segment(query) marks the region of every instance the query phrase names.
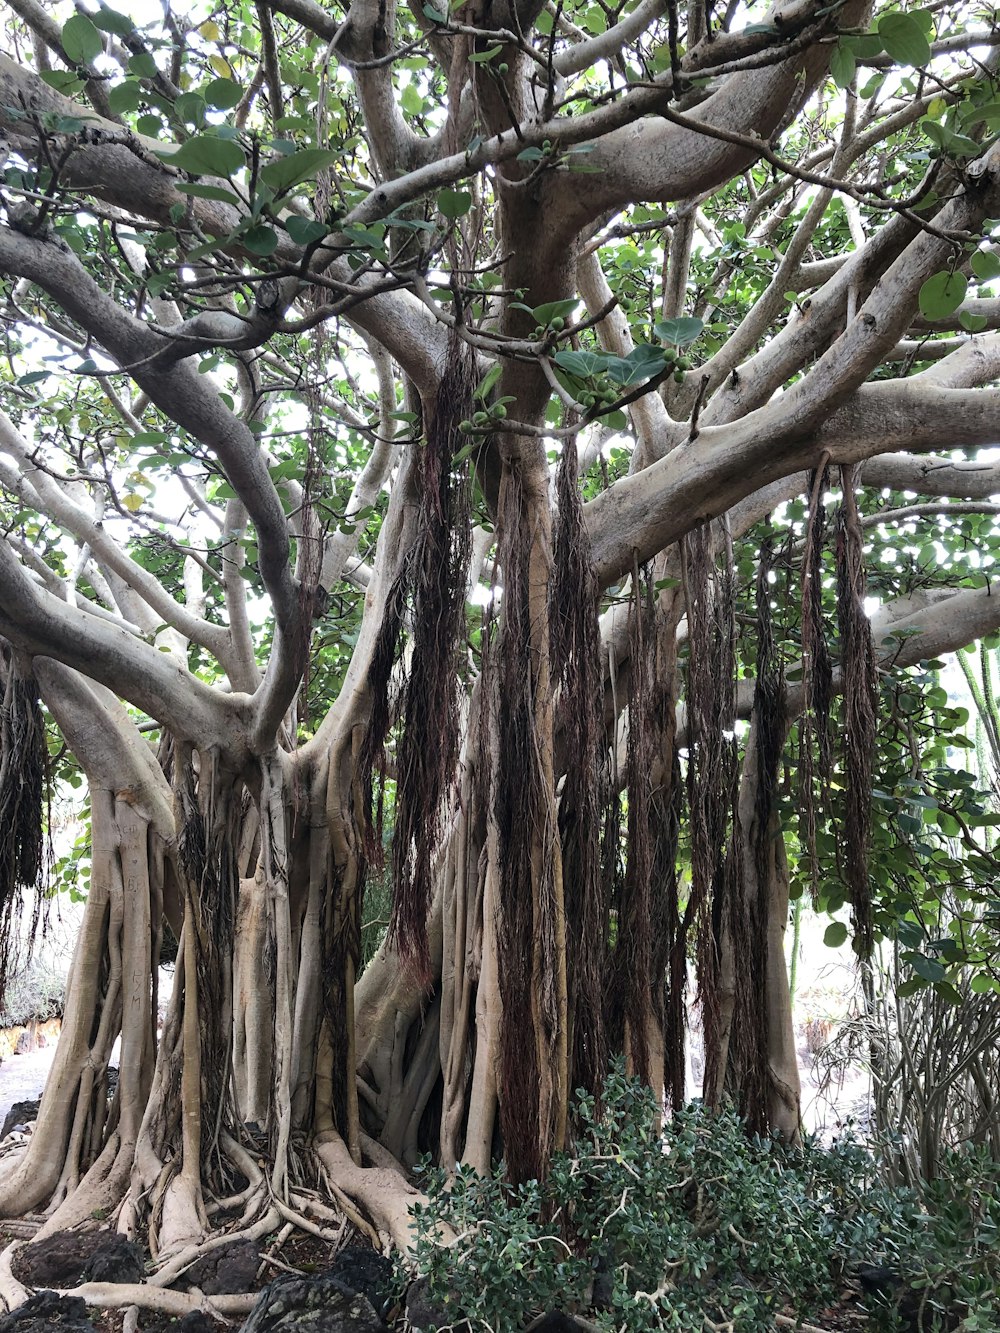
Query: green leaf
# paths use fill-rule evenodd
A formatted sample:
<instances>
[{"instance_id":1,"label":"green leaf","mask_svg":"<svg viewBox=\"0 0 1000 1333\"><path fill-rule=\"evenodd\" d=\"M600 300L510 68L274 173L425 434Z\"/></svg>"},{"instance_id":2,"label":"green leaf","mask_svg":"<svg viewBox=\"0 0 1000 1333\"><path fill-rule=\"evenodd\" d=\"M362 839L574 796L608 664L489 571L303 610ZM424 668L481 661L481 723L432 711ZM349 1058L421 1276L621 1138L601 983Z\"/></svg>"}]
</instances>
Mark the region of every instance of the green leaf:
<instances>
[{"instance_id":1,"label":"green leaf","mask_svg":"<svg viewBox=\"0 0 1000 1333\"><path fill-rule=\"evenodd\" d=\"M969 332L975 334L981 332L986 326L988 322L986 315L975 314L967 310L959 312L959 324Z\"/></svg>"},{"instance_id":2,"label":"green leaf","mask_svg":"<svg viewBox=\"0 0 1000 1333\"><path fill-rule=\"evenodd\" d=\"M92 21L96 27L103 31L109 32L119 36L128 36L134 29L133 20L121 12L108 8L102 8L92 15Z\"/></svg>"},{"instance_id":3,"label":"green leaf","mask_svg":"<svg viewBox=\"0 0 1000 1333\"><path fill-rule=\"evenodd\" d=\"M553 320L559 318L566 319L572 316L579 302L576 297L543 303L531 309L531 313L538 324L544 327L549 325Z\"/></svg>"},{"instance_id":4,"label":"green leaf","mask_svg":"<svg viewBox=\"0 0 1000 1333\"><path fill-rule=\"evenodd\" d=\"M946 271L935 274L924 283L919 292L919 307L922 315L929 320L940 320L952 314L961 304L965 297L968 285L966 277L958 272L951 273Z\"/></svg>"},{"instance_id":5,"label":"green leaf","mask_svg":"<svg viewBox=\"0 0 1000 1333\"><path fill-rule=\"evenodd\" d=\"M184 123L199 128L204 126L205 122L206 104L204 98L197 92L184 92L177 97L174 105L176 114Z\"/></svg>"},{"instance_id":6,"label":"green leaf","mask_svg":"<svg viewBox=\"0 0 1000 1333\"><path fill-rule=\"evenodd\" d=\"M474 398L484 401L500 378L502 371L502 366L496 364L488 373L480 383L474 392Z\"/></svg>"},{"instance_id":7,"label":"green leaf","mask_svg":"<svg viewBox=\"0 0 1000 1333\"><path fill-rule=\"evenodd\" d=\"M91 19L81 14L76 14L67 20L62 29L61 42L68 59L75 64L87 64L102 52L103 46L101 35Z\"/></svg>"},{"instance_id":8,"label":"green leaf","mask_svg":"<svg viewBox=\"0 0 1000 1333\"><path fill-rule=\"evenodd\" d=\"M163 121L158 115L152 114L146 114L138 118L136 125L137 131L144 136L154 138L159 134L163 127Z\"/></svg>"},{"instance_id":9,"label":"green leaf","mask_svg":"<svg viewBox=\"0 0 1000 1333\"><path fill-rule=\"evenodd\" d=\"M83 83L73 71L65 70L43 70L40 75L43 82L50 87L69 96L83 88Z\"/></svg>"},{"instance_id":10,"label":"green leaf","mask_svg":"<svg viewBox=\"0 0 1000 1333\"><path fill-rule=\"evenodd\" d=\"M931 60L931 48L922 23L912 14L895 11L882 16L877 23L877 33L890 57L901 64L918 68L925 66Z\"/></svg>"},{"instance_id":11,"label":"green leaf","mask_svg":"<svg viewBox=\"0 0 1000 1333\"><path fill-rule=\"evenodd\" d=\"M830 67L831 75L838 86L845 89L849 87L854 78L856 70L856 61L853 51L841 40L834 49L831 56Z\"/></svg>"},{"instance_id":12,"label":"green leaf","mask_svg":"<svg viewBox=\"0 0 1000 1333\"><path fill-rule=\"evenodd\" d=\"M273 228L263 225L254 225L241 235L241 239L246 248L255 254L265 257L273 253L278 244L278 237Z\"/></svg>"},{"instance_id":13,"label":"green leaf","mask_svg":"<svg viewBox=\"0 0 1000 1333\"><path fill-rule=\"evenodd\" d=\"M157 76L157 66L151 53L144 51L131 56L128 62L128 69L129 73L141 78L152 79Z\"/></svg>"},{"instance_id":14,"label":"green leaf","mask_svg":"<svg viewBox=\"0 0 1000 1333\"><path fill-rule=\"evenodd\" d=\"M972 271L980 281L989 281L1000 276L1000 256L994 250L982 250L977 252L972 256L971 263Z\"/></svg>"},{"instance_id":15,"label":"green leaf","mask_svg":"<svg viewBox=\"0 0 1000 1333\"><path fill-rule=\"evenodd\" d=\"M705 326L701 319L694 317L679 317L659 322L654 325L654 333L663 341L679 348L693 343L701 334Z\"/></svg>"},{"instance_id":16,"label":"green leaf","mask_svg":"<svg viewBox=\"0 0 1000 1333\"><path fill-rule=\"evenodd\" d=\"M308 179L314 177L318 171L336 162L340 155L332 150L316 148L305 148L292 153L267 164L260 172L260 180L278 195L284 193Z\"/></svg>"},{"instance_id":17,"label":"green leaf","mask_svg":"<svg viewBox=\"0 0 1000 1333\"><path fill-rule=\"evenodd\" d=\"M663 349L657 346L639 345L625 358L609 357L606 366L609 378L615 383L623 387L635 386L650 378L662 370L666 364Z\"/></svg>"},{"instance_id":18,"label":"green leaf","mask_svg":"<svg viewBox=\"0 0 1000 1333\"><path fill-rule=\"evenodd\" d=\"M243 90L240 85L228 78L216 78L208 83L202 90L202 95L206 103L215 109L224 110L230 109L238 105L243 95Z\"/></svg>"},{"instance_id":19,"label":"green leaf","mask_svg":"<svg viewBox=\"0 0 1000 1333\"><path fill-rule=\"evenodd\" d=\"M606 369L609 358L606 354L589 351L567 350L558 351L553 358L554 363L568 373L580 379L585 379L598 375Z\"/></svg>"},{"instance_id":20,"label":"green leaf","mask_svg":"<svg viewBox=\"0 0 1000 1333\"><path fill-rule=\"evenodd\" d=\"M472 204L472 196L471 192L445 188L439 194L437 200L437 206L442 215L452 221L468 213Z\"/></svg>"},{"instance_id":21,"label":"green leaf","mask_svg":"<svg viewBox=\"0 0 1000 1333\"><path fill-rule=\"evenodd\" d=\"M120 114L134 111L138 108L141 98L141 89L139 83L134 80L128 80L111 88L108 94L108 100L110 108L115 114Z\"/></svg>"},{"instance_id":22,"label":"green leaf","mask_svg":"<svg viewBox=\"0 0 1000 1333\"><path fill-rule=\"evenodd\" d=\"M296 215L291 215L283 220L283 226L294 243L301 246L308 246L316 243L329 233L329 228L324 224L316 220L304 218Z\"/></svg>"},{"instance_id":23,"label":"green leaf","mask_svg":"<svg viewBox=\"0 0 1000 1333\"><path fill-rule=\"evenodd\" d=\"M838 921L834 921L829 924L824 933L824 942L828 947L835 948L842 946L846 941L848 937L848 928L845 923Z\"/></svg>"},{"instance_id":24,"label":"green leaf","mask_svg":"<svg viewBox=\"0 0 1000 1333\"><path fill-rule=\"evenodd\" d=\"M943 965L937 960L920 953L915 953L909 956L909 961L914 973L926 981L931 982L938 982L944 979L946 971Z\"/></svg>"},{"instance_id":25,"label":"green leaf","mask_svg":"<svg viewBox=\"0 0 1000 1333\"><path fill-rule=\"evenodd\" d=\"M245 166L245 157L243 151L237 143L208 134L194 136L181 145L180 149L172 155L163 155L168 163L196 175L207 175L230 177Z\"/></svg>"},{"instance_id":26,"label":"green leaf","mask_svg":"<svg viewBox=\"0 0 1000 1333\"><path fill-rule=\"evenodd\" d=\"M469 56L470 63L485 63L495 58L503 49L501 44L497 44L484 51L474 53Z\"/></svg>"},{"instance_id":27,"label":"green leaf","mask_svg":"<svg viewBox=\"0 0 1000 1333\"><path fill-rule=\"evenodd\" d=\"M400 99L402 109L409 115L419 114L424 109L424 99L417 85L411 82L403 88Z\"/></svg>"},{"instance_id":28,"label":"green leaf","mask_svg":"<svg viewBox=\"0 0 1000 1333\"><path fill-rule=\"evenodd\" d=\"M441 11L428 4L423 7L423 14L433 22L442 24L447 22L447 13Z\"/></svg>"},{"instance_id":29,"label":"green leaf","mask_svg":"<svg viewBox=\"0 0 1000 1333\"><path fill-rule=\"evenodd\" d=\"M175 187L179 192L191 196L216 200L238 206L242 206L241 199L231 191L220 187L196 182L181 182Z\"/></svg>"}]
</instances>

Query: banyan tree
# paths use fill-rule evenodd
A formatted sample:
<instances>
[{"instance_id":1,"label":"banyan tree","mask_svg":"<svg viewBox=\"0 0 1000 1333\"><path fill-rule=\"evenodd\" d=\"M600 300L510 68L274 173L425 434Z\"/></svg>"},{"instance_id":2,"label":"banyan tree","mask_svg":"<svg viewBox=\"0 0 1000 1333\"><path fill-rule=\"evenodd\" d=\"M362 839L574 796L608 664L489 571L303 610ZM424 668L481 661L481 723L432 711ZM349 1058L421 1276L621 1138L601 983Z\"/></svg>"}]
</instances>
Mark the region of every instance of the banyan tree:
<instances>
[{"instance_id":1,"label":"banyan tree","mask_svg":"<svg viewBox=\"0 0 1000 1333\"><path fill-rule=\"evenodd\" d=\"M706 1100L733 1100L751 1128L798 1134L799 1094L784 946L790 891L841 892L862 964L882 929L872 796L888 696L922 664L1000 628L990 577L1000 466L977 450L1000 437L998 258L990 233L1000 209L995 23L970 3L916 10L863 4L471 0L455 5L289 0L125 8L8 0L0 65L0 122L7 144L0 227L0 681L3 697L0 785L0 971L9 970L30 897L47 891L47 804L82 776L89 884L57 1054L34 1136L0 1176L0 1215L47 1210L49 1231L100 1214L147 1238L160 1290L236 1206L241 1234L260 1235L284 1221L322 1228L341 1215L405 1245L417 1155L531 1178L573 1137L572 1090L597 1090L617 1055L671 1104L682 1102L689 1016L704 1035ZM390 885L385 937L364 966L362 944ZM177 948L169 995L157 989L167 943ZM114 1042L121 1041L117 1090L107 1095Z\"/></svg>"}]
</instances>

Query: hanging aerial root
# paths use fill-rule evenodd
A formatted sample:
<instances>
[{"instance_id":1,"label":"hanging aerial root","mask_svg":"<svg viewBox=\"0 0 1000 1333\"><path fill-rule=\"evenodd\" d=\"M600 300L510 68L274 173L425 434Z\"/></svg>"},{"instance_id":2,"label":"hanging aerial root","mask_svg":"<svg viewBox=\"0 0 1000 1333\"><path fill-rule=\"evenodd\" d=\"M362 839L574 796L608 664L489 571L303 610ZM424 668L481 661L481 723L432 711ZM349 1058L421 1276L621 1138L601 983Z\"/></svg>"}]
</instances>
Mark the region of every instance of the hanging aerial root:
<instances>
[{"instance_id":1,"label":"hanging aerial root","mask_svg":"<svg viewBox=\"0 0 1000 1333\"><path fill-rule=\"evenodd\" d=\"M632 603L630 610L628 733L626 767L627 808L626 823L626 864L616 886L618 932L611 964L612 1009L616 1014L619 1038L631 1070L647 1082L650 1077L649 1029L652 1012L651 973L652 950L651 917L652 836L650 815L653 756L648 711L652 688L651 657L652 602L636 562L632 574Z\"/></svg>"},{"instance_id":2,"label":"hanging aerial root","mask_svg":"<svg viewBox=\"0 0 1000 1333\"><path fill-rule=\"evenodd\" d=\"M773 561L773 544L769 536L762 542L756 582L757 619L756 630L757 658L751 732L752 744L753 803L748 827L744 828L750 866L736 889L739 909L730 913L734 973L736 985L734 1035L730 1057L739 1073L740 1111L752 1132L765 1133L768 1123L769 1056L768 979L768 903L774 853L775 821L781 758L785 736L785 687L782 666L774 640L769 577Z\"/></svg>"},{"instance_id":3,"label":"hanging aerial root","mask_svg":"<svg viewBox=\"0 0 1000 1333\"><path fill-rule=\"evenodd\" d=\"M718 527L722 548L721 569L717 567L712 525L702 523L685 537L682 547L683 586L689 626L687 685L688 744L687 790L691 848L691 890L686 911L696 928L696 963L705 1042L705 1085L710 1099L716 1095L722 1064L719 967L723 930L738 871L738 858L730 854L730 836L737 770L735 736L736 678L735 581L731 540L726 529Z\"/></svg>"},{"instance_id":4,"label":"hanging aerial root","mask_svg":"<svg viewBox=\"0 0 1000 1333\"><path fill-rule=\"evenodd\" d=\"M829 483L829 457L825 457L811 477L808 515L801 575L801 624L803 709L799 726L799 787L800 841L805 850L813 899L818 893L820 874L816 845L817 823L817 785L828 791L833 769L831 717L833 675L823 611L822 564L826 530L824 495Z\"/></svg>"},{"instance_id":5,"label":"hanging aerial root","mask_svg":"<svg viewBox=\"0 0 1000 1333\"><path fill-rule=\"evenodd\" d=\"M22 890L36 891L28 939L34 940L44 903L43 873L45 864L44 799L48 762L44 725L36 680L12 652L0 652L0 681L3 687L0 708L0 1006L5 995L8 979L17 966L19 941L26 935L21 923Z\"/></svg>"},{"instance_id":6,"label":"hanging aerial root","mask_svg":"<svg viewBox=\"0 0 1000 1333\"><path fill-rule=\"evenodd\" d=\"M575 439L563 445L557 476L558 515L553 537L554 571L550 609L550 633L554 680L559 684L556 728L560 741L560 763L565 772L559 815L567 930L575 943L567 956L572 1085L598 1095L607 1072L603 1004L607 920L601 846L602 813L609 796L610 776L603 724L603 675L599 618L599 588L592 564L578 481Z\"/></svg>"},{"instance_id":7,"label":"hanging aerial root","mask_svg":"<svg viewBox=\"0 0 1000 1333\"><path fill-rule=\"evenodd\" d=\"M458 655L464 628L464 607L471 549L468 469L455 462L466 441L458 426L469 415L476 381L475 361L468 346L456 334L450 341L448 359L429 420L418 466L419 512L416 540L390 593L369 679L372 693L372 714L360 761L367 798L366 852L373 861L381 858L382 794L374 811L374 774L385 772L385 744L393 718L389 697L391 677L400 653L405 606L411 603L412 653L398 708L401 728L396 751L396 794L392 853L393 905L389 931L401 954L425 977L430 971L426 922L432 890L432 860L440 832L444 797L453 778L459 743Z\"/></svg>"},{"instance_id":8,"label":"hanging aerial root","mask_svg":"<svg viewBox=\"0 0 1000 1333\"><path fill-rule=\"evenodd\" d=\"M841 639L843 703L843 739L846 798L844 822L845 874L852 904L856 951L861 958L869 958L873 947L872 897L868 863L871 826L871 804L878 715L878 672L870 621L864 611L865 579L863 540L854 492L855 472L854 465L841 467L843 499L837 526L838 617Z\"/></svg>"}]
</instances>

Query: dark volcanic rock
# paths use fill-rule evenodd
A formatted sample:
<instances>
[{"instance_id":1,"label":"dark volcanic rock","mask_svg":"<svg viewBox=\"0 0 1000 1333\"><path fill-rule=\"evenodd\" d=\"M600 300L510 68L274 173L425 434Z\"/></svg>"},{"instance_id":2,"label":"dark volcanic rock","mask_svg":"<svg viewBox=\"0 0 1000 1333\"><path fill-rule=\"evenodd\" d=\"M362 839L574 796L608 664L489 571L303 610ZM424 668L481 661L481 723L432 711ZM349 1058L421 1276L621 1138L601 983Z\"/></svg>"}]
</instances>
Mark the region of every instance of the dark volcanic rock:
<instances>
[{"instance_id":1,"label":"dark volcanic rock","mask_svg":"<svg viewBox=\"0 0 1000 1333\"><path fill-rule=\"evenodd\" d=\"M36 1121L40 1104L39 1099L14 1102L6 1117L0 1130L0 1139L4 1138L18 1126L23 1126Z\"/></svg>"},{"instance_id":2,"label":"dark volcanic rock","mask_svg":"<svg viewBox=\"0 0 1000 1333\"><path fill-rule=\"evenodd\" d=\"M378 1313L383 1315L392 1302L397 1291L392 1260L372 1249L364 1246L347 1246L337 1252L324 1276L336 1278L352 1290L363 1294Z\"/></svg>"},{"instance_id":3,"label":"dark volcanic rock","mask_svg":"<svg viewBox=\"0 0 1000 1333\"><path fill-rule=\"evenodd\" d=\"M253 1289L261 1259L259 1247L253 1241L238 1241L209 1251L185 1272L184 1279L187 1286L196 1286L207 1295L244 1293Z\"/></svg>"},{"instance_id":4,"label":"dark volcanic rock","mask_svg":"<svg viewBox=\"0 0 1000 1333\"><path fill-rule=\"evenodd\" d=\"M23 1305L11 1312L0 1317L0 1333L96 1333L95 1327L87 1316L87 1307L82 1299L74 1297L60 1297L51 1291L43 1291L32 1297Z\"/></svg>"},{"instance_id":5,"label":"dark volcanic rock","mask_svg":"<svg viewBox=\"0 0 1000 1333\"><path fill-rule=\"evenodd\" d=\"M116 1283L133 1283L143 1281L142 1257L135 1245L116 1233L104 1231L71 1232L63 1231L22 1248L17 1255L15 1264L17 1277L27 1286L65 1288L89 1281Z\"/></svg>"},{"instance_id":6,"label":"dark volcanic rock","mask_svg":"<svg viewBox=\"0 0 1000 1333\"><path fill-rule=\"evenodd\" d=\"M262 1293L243 1327L243 1333L384 1333L385 1326L367 1297L353 1290L337 1277L322 1275L314 1278L283 1277L271 1283Z\"/></svg>"}]
</instances>

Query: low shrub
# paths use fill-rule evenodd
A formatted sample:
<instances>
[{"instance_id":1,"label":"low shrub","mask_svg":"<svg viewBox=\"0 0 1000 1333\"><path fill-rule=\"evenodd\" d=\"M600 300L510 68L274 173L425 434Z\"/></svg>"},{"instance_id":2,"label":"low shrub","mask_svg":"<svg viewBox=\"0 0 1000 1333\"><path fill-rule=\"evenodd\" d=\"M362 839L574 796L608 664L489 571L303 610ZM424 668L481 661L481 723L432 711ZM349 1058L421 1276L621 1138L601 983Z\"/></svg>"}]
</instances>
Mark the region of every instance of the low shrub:
<instances>
[{"instance_id":1,"label":"low shrub","mask_svg":"<svg viewBox=\"0 0 1000 1333\"><path fill-rule=\"evenodd\" d=\"M509 1186L501 1169L486 1179L462 1167L452 1176L425 1162L422 1179L429 1203L413 1209L417 1234L414 1265L445 1321L502 1333L514 1333L543 1311L557 1309L584 1314L608 1330L679 1330L702 1333L714 1324L741 1333L774 1329L776 1313L822 1323L822 1311L843 1293L848 1277L859 1263L890 1275L885 1297L874 1300L873 1316L884 1328L903 1327L917 1297L925 1328L956 1326L942 1310L962 1310L965 1329L999 1328L995 1278L991 1289L966 1256L996 1240L996 1215L972 1181L927 1200L931 1215L912 1191L879 1184L873 1157L857 1143L845 1140L828 1150L810 1142L800 1149L748 1136L734 1113L710 1114L697 1104L660 1127L650 1090L617 1070L609 1078L600 1108L588 1095L578 1097L576 1154L555 1156L547 1182ZM453 1245L441 1247L437 1227L443 1221L458 1235Z\"/></svg>"}]
</instances>

